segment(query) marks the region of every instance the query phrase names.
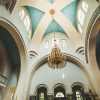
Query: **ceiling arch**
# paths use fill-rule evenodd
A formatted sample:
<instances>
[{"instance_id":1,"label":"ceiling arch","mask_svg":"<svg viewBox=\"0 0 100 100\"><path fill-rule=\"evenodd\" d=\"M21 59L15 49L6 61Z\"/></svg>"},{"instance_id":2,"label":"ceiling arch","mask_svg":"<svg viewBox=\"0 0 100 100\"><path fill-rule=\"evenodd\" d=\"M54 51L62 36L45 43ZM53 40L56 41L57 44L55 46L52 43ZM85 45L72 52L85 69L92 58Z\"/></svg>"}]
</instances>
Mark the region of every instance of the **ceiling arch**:
<instances>
[{"instance_id":1,"label":"ceiling arch","mask_svg":"<svg viewBox=\"0 0 100 100\"><path fill-rule=\"evenodd\" d=\"M66 35L67 33L67 35L69 38L71 42L72 43L75 50L81 46L85 47L83 46L83 42L79 35L79 34L75 26L75 21L71 22L72 19L73 19L77 20L74 18L71 18L70 21L67 17L67 14L65 9L69 9L66 7L70 7L70 6L73 2L74 4L75 2L74 7L72 5L72 9L73 8L77 7L78 0L63 0L65 1L59 0L55 0L53 1L49 0L53 3L48 2L50 1L44 0L30 0L30 3L29 0L23 1L23 0L20 2L19 3L20 6L25 6L32 7L38 10L39 11L43 12L40 21L39 20L37 26L35 25L34 35L33 35L31 44L30 49L30 51L34 51L37 52L35 51L40 52L38 51L41 44L41 41L45 33L46 33L49 26L52 21L54 20L57 24L56 26L59 28L58 26L59 24L61 32L63 30ZM50 14L50 10L53 9L55 10L54 18L52 20L52 16ZM35 24L34 20L36 19L33 19L33 23ZM33 46L33 43L35 43L37 44ZM70 9L69 11L68 13L70 13ZM64 12L65 14L63 14ZM75 13L74 16L75 17ZM34 12L33 13L34 15ZM77 42L74 42L75 41Z\"/></svg>"},{"instance_id":2,"label":"ceiling arch","mask_svg":"<svg viewBox=\"0 0 100 100\"><path fill-rule=\"evenodd\" d=\"M1 17L0 18L0 26L4 27L9 33L12 38L13 38L18 48L20 56L21 62L21 63L20 67L21 65L20 69L19 80L21 81L18 81L17 90L16 88L16 93L14 94L18 95L18 96L18 99L21 100L21 96L19 96L19 95L23 95L21 94L17 94L20 92L18 90L21 88L24 88L23 85L22 85L21 84L23 84L23 77L22 77L24 70L26 74L26 69L28 57L27 56L26 47L22 37L18 29L9 21ZM20 85L21 85L22 86L20 87ZM22 90L23 92L23 89Z\"/></svg>"}]
</instances>

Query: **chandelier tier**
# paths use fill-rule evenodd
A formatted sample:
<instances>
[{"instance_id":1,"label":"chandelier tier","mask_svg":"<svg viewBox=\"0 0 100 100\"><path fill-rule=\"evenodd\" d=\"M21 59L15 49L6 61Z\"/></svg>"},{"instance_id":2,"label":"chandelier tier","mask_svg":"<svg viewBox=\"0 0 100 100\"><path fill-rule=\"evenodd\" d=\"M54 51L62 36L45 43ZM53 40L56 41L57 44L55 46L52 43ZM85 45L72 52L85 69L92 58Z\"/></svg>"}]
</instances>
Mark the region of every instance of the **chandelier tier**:
<instances>
[{"instance_id":1,"label":"chandelier tier","mask_svg":"<svg viewBox=\"0 0 100 100\"><path fill-rule=\"evenodd\" d=\"M52 51L48 58L48 63L49 67L54 68L63 68L66 64L66 57L61 53L59 48L57 44L55 42L53 49L52 47Z\"/></svg>"},{"instance_id":2,"label":"chandelier tier","mask_svg":"<svg viewBox=\"0 0 100 100\"><path fill-rule=\"evenodd\" d=\"M57 68L55 69L62 68L66 65L66 58L61 52L59 47L56 42L55 35L55 31L54 33L54 45L52 49L51 53L48 57L48 66L51 68L55 68L53 69ZM53 9L50 10L50 14L52 17L53 20L53 15L55 14L55 10Z\"/></svg>"}]
</instances>

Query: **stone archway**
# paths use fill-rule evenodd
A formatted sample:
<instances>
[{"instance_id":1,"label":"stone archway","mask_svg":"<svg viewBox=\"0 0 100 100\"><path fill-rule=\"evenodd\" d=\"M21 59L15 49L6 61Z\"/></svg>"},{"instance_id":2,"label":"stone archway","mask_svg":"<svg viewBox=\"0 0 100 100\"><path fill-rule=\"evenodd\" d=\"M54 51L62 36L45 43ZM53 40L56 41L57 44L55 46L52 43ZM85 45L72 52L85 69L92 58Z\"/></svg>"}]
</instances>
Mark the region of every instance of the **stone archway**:
<instances>
[{"instance_id":1,"label":"stone archway","mask_svg":"<svg viewBox=\"0 0 100 100\"><path fill-rule=\"evenodd\" d=\"M23 100L21 99L22 97L24 87L20 90L20 94L19 92L19 88L20 89L24 81L22 81L24 76L24 74L23 74L26 68L25 66L27 66L26 61L27 63L26 58L27 60L27 56L25 44L21 35L17 28L10 22L9 21L5 19L0 17L0 26L1 26L7 30L15 42L17 46L19 53L21 62L20 67L19 78L16 90L15 96L16 98L16 94L18 99L19 100Z\"/></svg>"},{"instance_id":2,"label":"stone archway","mask_svg":"<svg viewBox=\"0 0 100 100\"><path fill-rule=\"evenodd\" d=\"M53 93L54 91L54 99L57 100L61 100L59 99L64 100L66 99L66 88L64 84L60 83L59 83L55 85L54 85L53 89L54 87Z\"/></svg>"},{"instance_id":3,"label":"stone archway","mask_svg":"<svg viewBox=\"0 0 100 100\"><path fill-rule=\"evenodd\" d=\"M88 62L90 66L91 71L93 74L95 81L94 85L95 84L96 84L95 87L98 94L100 95L100 84L99 86L100 81L99 76L100 78L100 69L97 63L96 52L96 41L100 28L100 15L96 17L97 18L93 20L93 23L90 29L89 38L88 36L87 50L87 57L88 55L87 59L88 57Z\"/></svg>"}]
</instances>

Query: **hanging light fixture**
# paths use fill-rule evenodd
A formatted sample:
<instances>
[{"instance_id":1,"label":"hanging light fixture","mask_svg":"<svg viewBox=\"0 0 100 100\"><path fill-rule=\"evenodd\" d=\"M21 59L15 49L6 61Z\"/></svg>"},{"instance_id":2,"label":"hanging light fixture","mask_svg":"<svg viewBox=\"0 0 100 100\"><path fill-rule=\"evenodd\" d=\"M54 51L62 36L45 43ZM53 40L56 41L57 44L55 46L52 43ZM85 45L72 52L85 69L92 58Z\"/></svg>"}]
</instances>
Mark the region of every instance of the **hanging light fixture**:
<instances>
[{"instance_id":1,"label":"hanging light fixture","mask_svg":"<svg viewBox=\"0 0 100 100\"><path fill-rule=\"evenodd\" d=\"M55 31L54 33L54 43L51 53L48 57L48 64L50 68L63 68L66 64L66 57L62 54L58 45L56 42L55 35ZM50 14L52 17L53 20L53 15L55 14L55 10L53 9L50 10Z\"/></svg>"}]
</instances>

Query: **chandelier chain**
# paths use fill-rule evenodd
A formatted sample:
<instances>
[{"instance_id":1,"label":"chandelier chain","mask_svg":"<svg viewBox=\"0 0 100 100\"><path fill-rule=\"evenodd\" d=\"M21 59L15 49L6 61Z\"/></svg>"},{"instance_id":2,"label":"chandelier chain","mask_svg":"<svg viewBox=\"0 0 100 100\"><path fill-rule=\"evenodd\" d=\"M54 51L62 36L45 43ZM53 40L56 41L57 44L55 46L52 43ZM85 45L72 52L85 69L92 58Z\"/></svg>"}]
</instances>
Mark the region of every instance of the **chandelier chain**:
<instances>
[{"instance_id":1,"label":"chandelier chain","mask_svg":"<svg viewBox=\"0 0 100 100\"><path fill-rule=\"evenodd\" d=\"M48 66L51 68L63 68L66 64L66 57L62 54L58 45L56 42L56 38L55 37L56 37L54 29L54 26L52 26L52 30L54 31L54 46L52 49L51 53L48 58ZM53 9L50 10L50 14L52 17L52 21L53 19L53 17L55 13L55 10Z\"/></svg>"}]
</instances>

